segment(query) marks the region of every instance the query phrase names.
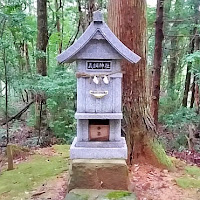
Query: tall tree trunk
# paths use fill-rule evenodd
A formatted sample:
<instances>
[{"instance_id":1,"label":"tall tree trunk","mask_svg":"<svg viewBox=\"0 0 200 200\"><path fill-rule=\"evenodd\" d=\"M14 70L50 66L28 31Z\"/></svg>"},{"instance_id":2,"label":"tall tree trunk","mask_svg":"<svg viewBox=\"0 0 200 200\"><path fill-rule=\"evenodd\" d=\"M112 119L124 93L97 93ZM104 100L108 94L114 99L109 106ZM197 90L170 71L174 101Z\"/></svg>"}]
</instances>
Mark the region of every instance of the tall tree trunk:
<instances>
[{"instance_id":1,"label":"tall tree trunk","mask_svg":"<svg viewBox=\"0 0 200 200\"><path fill-rule=\"evenodd\" d=\"M62 7L62 1L60 0L59 4L58 5L58 0L55 0L55 4L56 14L56 25L57 31L59 35L60 40L59 45L58 52L59 54L62 53L62 38L61 33L62 35L61 30L61 26L59 13L58 13L60 8Z\"/></svg>"},{"instance_id":2,"label":"tall tree trunk","mask_svg":"<svg viewBox=\"0 0 200 200\"><path fill-rule=\"evenodd\" d=\"M42 75L43 76L47 76L47 63L46 56L48 40L48 36L47 19L47 0L37 0L37 31L38 29L37 38L37 50L39 55L37 56L36 61L37 70L38 74ZM36 96L35 112L36 120L36 128L39 129L40 129L40 107L41 103L46 104L46 101L45 94L38 93ZM46 111L44 108L43 113L43 117L47 116L46 115Z\"/></svg>"},{"instance_id":3,"label":"tall tree trunk","mask_svg":"<svg viewBox=\"0 0 200 200\"><path fill-rule=\"evenodd\" d=\"M82 27L82 32L85 32L86 28L87 28L86 17L83 11L82 10L81 0L77 0L79 14L79 18L81 29Z\"/></svg>"},{"instance_id":4,"label":"tall tree trunk","mask_svg":"<svg viewBox=\"0 0 200 200\"><path fill-rule=\"evenodd\" d=\"M39 55L36 59L36 63L38 75L39 74L43 76L46 76L47 74L46 54L46 53L48 41L48 37L47 20L47 0L37 0L37 31L38 29L37 38L37 50Z\"/></svg>"},{"instance_id":5,"label":"tall tree trunk","mask_svg":"<svg viewBox=\"0 0 200 200\"><path fill-rule=\"evenodd\" d=\"M173 25L171 30L174 31L171 33L175 36L171 37L171 43L170 56L170 60L168 68L168 92L169 94L174 92L175 82L177 67L177 56L178 58L177 52L178 44L178 40L177 36L178 32L177 28L180 23L180 22L176 20L180 19L180 8L182 4L182 0L176 0L175 5L175 21Z\"/></svg>"},{"instance_id":6,"label":"tall tree trunk","mask_svg":"<svg viewBox=\"0 0 200 200\"><path fill-rule=\"evenodd\" d=\"M158 124L158 113L160 94L160 82L161 74L162 58L163 54L162 43L164 38L163 31L163 23L164 5L164 0L158 0L157 3L157 16L156 23L155 42L154 61L153 77L152 86L152 90L151 107L151 111L156 127Z\"/></svg>"},{"instance_id":7,"label":"tall tree trunk","mask_svg":"<svg viewBox=\"0 0 200 200\"><path fill-rule=\"evenodd\" d=\"M141 61L137 64L132 64L126 61L122 61L122 70L126 72L123 81L123 100L124 122L123 128L125 133L128 147L128 159L129 163L140 161L145 162L143 161L149 162L155 165L171 165L171 164L162 148L154 139L155 133L156 133L155 126L151 117L149 114L146 89L146 63L147 65L146 56L147 49L146 32L146 0L137 1L139 0L109 0L108 13L109 26L119 39L129 48L142 57ZM158 154L158 150L162 154L161 157ZM164 159L161 161L160 157Z\"/></svg>"},{"instance_id":8,"label":"tall tree trunk","mask_svg":"<svg viewBox=\"0 0 200 200\"><path fill-rule=\"evenodd\" d=\"M194 43L194 51L196 51L200 50L200 39L198 26L200 23L200 10L199 12L200 1L198 0L194 0L194 12L195 24ZM194 106L195 99L196 95L196 92L199 92L195 90L197 89L198 90L199 86L197 84L196 86L198 78L196 74L194 74L194 78L192 86L192 94L190 107L193 108ZM198 66L199 66L199 62L196 62L198 63L194 63ZM197 107L197 112L199 109L197 105Z\"/></svg>"}]
</instances>

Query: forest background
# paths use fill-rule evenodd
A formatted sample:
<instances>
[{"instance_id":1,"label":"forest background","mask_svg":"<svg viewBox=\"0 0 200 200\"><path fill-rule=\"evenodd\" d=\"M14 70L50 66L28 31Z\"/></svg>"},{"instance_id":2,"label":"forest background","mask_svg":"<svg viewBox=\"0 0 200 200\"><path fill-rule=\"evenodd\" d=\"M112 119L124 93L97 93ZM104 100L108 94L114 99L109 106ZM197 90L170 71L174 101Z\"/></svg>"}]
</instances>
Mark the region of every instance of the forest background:
<instances>
[{"instance_id":1,"label":"forest background","mask_svg":"<svg viewBox=\"0 0 200 200\"><path fill-rule=\"evenodd\" d=\"M45 146L55 142L64 143L70 143L74 137L76 132L76 122L74 118L76 107L76 92L75 63L64 65L58 65L56 58L58 54L75 42L77 38L81 35L91 21L91 14L94 9L91 5L93 5L95 1L77 0L51 0L47 1L48 22L46 26L46 41L41 42L44 46L38 46L38 39L37 34L40 31L37 26L37 15L36 2L33 0L2 0L0 4L0 123L0 145L5 147L8 142L20 143L23 145L34 146L39 144ZM161 73L160 75L161 81L157 128L159 133L158 138L167 151L183 151L187 150L196 151L200 151L200 115L199 90L200 78L199 23L200 17L199 10L200 2L197 0L165 0L163 23L164 22L163 30L164 36L162 49L163 51ZM147 9L148 31L148 55L147 59L148 65L147 71L148 81L148 97L150 101L154 99L152 82L154 69L155 33L156 7L149 5ZM107 0L98 0L98 8L102 10L107 20ZM47 64L45 69L40 68L42 59L45 59ZM46 48L46 52L40 50ZM10 121L10 123L6 125L6 121ZM164 1L158 1L159 4Z\"/></svg>"}]
</instances>

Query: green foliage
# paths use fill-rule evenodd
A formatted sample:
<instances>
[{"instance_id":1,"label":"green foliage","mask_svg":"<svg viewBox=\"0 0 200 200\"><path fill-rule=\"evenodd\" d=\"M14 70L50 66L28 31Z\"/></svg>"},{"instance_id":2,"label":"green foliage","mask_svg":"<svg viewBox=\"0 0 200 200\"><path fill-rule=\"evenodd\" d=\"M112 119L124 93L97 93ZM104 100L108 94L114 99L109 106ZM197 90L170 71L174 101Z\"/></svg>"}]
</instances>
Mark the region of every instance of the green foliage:
<instances>
[{"instance_id":1,"label":"green foliage","mask_svg":"<svg viewBox=\"0 0 200 200\"><path fill-rule=\"evenodd\" d=\"M195 74L196 78L198 84L200 84L200 50L198 50L191 54L188 54L185 58L185 59L187 63L192 63L192 67L191 72L193 72Z\"/></svg>"},{"instance_id":2,"label":"green foliage","mask_svg":"<svg viewBox=\"0 0 200 200\"><path fill-rule=\"evenodd\" d=\"M200 51L199 50L197 51L193 52L195 53L189 54L187 55L185 59L186 59L187 62L196 63L194 62L200 61Z\"/></svg>"},{"instance_id":3,"label":"green foliage","mask_svg":"<svg viewBox=\"0 0 200 200\"><path fill-rule=\"evenodd\" d=\"M180 108L180 101L181 101L178 95L176 94L178 93L173 93L169 94L170 93L166 94L162 97L160 98L159 113L159 121L163 123L165 123L166 119L165 121L166 115L169 115Z\"/></svg>"},{"instance_id":4,"label":"green foliage","mask_svg":"<svg viewBox=\"0 0 200 200\"><path fill-rule=\"evenodd\" d=\"M177 109L174 109L174 111L170 113L166 113L166 114L162 116L161 121L165 123L167 126L169 128L174 129L172 128L180 129L191 123L198 123L200 119L200 116L196 113L194 109L187 108L183 107L181 107Z\"/></svg>"},{"instance_id":5,"label":"green foliage","mask_svg":"<svg viewBox=\"0 0 200 200\"><path fill-rule=\"evenodd\" d=\"M66 2L63 8L63 14L62 9L56 10L54 1L48 1L48 19L49 37L47 53L39 52L36 47L37 29L35 10L31 8L35 2L31 0L27 1L23 0L18 1L14 0L10 1L2 1L0 4L0 30L0 79L5 83L4 70L4 65L3 61L5 60L7 68L7 76L9 88L9 116L16 114L23 105L18 107L18 104L22 104L22 100L21 96L24 90L25 90L34 94L44 92L47 98L47 124L55 134L58 137L63 138L67 142L71 142L72 139L75 133L75 128L76 124L74 119L76 92L76 81L73 70L74 66L71 67L67 66L67 70L63 71L63 66L58 66L56 59L55 59L58 54L58 48L62 39L63 44L63 48L65 48L71 38L77 30L78 24L78 9L74 0ZM36 58L42 58L47 57L48 69L48 76L44 77L38 76L36 70ZM27 120L29 125L34 126L35 124L35 112L34 105L32 105L30 115ZM0 117L5 118L5 98L0 95ZM55 26L56 22L56 16L59 16L61 29L63 26L62 34L58 33ZM23 48L26 43L28 50L28 57L25 57L25 53ZM30 69L27 68L27 58L29 61ZM3 54L4 49L6 53L5 58Z\"/></svg>"},{"instance_id":6,"label":"green foliage","mask_svg":"<svg viewBox=\"0 0 200 200\"><path fill-rule=\"evenodd\" d=\"M154 47L155 45L155 28L156 12L156 8L154 7L147 7L147 14L148 26L148 30L147 28L148 32L148 61L150 66L154 65L153 64Z\"/></svg>"},{"instance_id":7,"label":"green foliage","mask_svg":"<svg viewBox=\"0 0 200 200\"><path fill-rule=\"evenodd\" d=\"M192 123L198 125L198 124L200 120L200 115L198 115L194 109L187 108L178 106L178 104L176 108L176 102L174 105L174 110L171 108L173 108L172 103L170 105L170 101L167 103L162 105L160 109L162 113L162 115L160 115L160 122L164 124L165 124L165 128L169 131L173 133L173 135L174 139L172 140L166 141L165 138L161 138L162 142L171 149L175 149L181 151L186 149L188 144L188 142L186 137L188 134L189 130L188 126Z\"/></svg>"},{"instance_id":8,"label":"green foliage","mask_svg":"<svg viewBox=\"0 0 200 200\"><path fill-rule=\"evenodd\" d=\"M47 110L49 113L48 120L48 124L55 134L57 136L63 139L68 142L71 142L73 137L75 133L75 129L76 125L74 118L75 110L76 86L76 81L75 76L73 71L69 69L69 70L65 71L61 69L56 71L53 75L44 77L40 76L35 76L24 78L21 83L21 89L28 89L36 93L41 92L45 92L47 99ZM30 121L34 123L35 116L33 112Z\"/></svg>"}]
</instances>

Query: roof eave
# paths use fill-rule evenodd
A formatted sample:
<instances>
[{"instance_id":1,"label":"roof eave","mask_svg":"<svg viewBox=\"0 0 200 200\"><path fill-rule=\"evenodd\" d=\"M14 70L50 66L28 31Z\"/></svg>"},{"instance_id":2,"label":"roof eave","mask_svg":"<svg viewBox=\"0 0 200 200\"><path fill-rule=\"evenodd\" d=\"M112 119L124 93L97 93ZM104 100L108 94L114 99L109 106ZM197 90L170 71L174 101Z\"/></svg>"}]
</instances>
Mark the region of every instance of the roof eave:
<instances>
[{"instance_id":1,"label":"roof eave","mask_svg":"<svg viewBox=\"0 0 200 200\"><path fill-rule=\"evenodd\" d=\"M136 63L142 58L136 54L125 46L114 34L110 29L104 22L102 23L96 23L92 22L85 32L75 43L62 53L56 57L59 63L65 63L71 61L69 60L73 60L72 58L89 42L98 30L99 30L104 37L107 41L123 58L132 63Z\"/></svg>"}]
</instances>

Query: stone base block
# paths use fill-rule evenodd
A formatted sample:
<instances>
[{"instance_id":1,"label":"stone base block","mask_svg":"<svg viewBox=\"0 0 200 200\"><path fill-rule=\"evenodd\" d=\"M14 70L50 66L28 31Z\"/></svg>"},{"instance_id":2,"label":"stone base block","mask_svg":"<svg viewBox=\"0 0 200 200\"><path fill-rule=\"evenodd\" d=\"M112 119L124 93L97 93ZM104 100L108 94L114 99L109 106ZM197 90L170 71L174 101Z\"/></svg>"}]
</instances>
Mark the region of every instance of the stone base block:
<instances>
[{"instance_id":1,"label":"stone base block","mask_svg":"<svg viewBox=\"0 0 200 200\"><path fill-rule=\"evenodd\" d=\"M69 172L70 172L69 187L69 191L73 189L101 189L122 190L128 190L128 171L127 166L125 160L108 160L80 159L76 159L71 161L71 164Z\"/></svg>"},{"instance_id":2,"label":"stone base block","mask_svg":"<svg viewBox=\"0 0 200 200\"><path fill-rule=\"evenodd\" d=\"M75 145L77 147L81 147L96 148L123 148L125 143L124 144L125 140L124 138L120 138L122 139L119 141L100 141L102 142L94 141L96 142L90 141L86 142L82 141L81 142L77 141Z\"/></svg>"},{"instance_id":3,"label":"stone base block","mask_svg":"<svg viewBox=\"0 0 200 200\"><path fill-rule=\"evenodd\" d=\"M70 158L73 159L127 159L127 147L126 142L124 137L123 139L122 137L121 142L88 142L85 146L84 148L83 143L81 143L81 148L79 142L77 143L77 138L75 138L70 148ZM76 144L79 144L78 147ZM92 144L87 144L90 143Z\"/></svg>"}]
</instances>

